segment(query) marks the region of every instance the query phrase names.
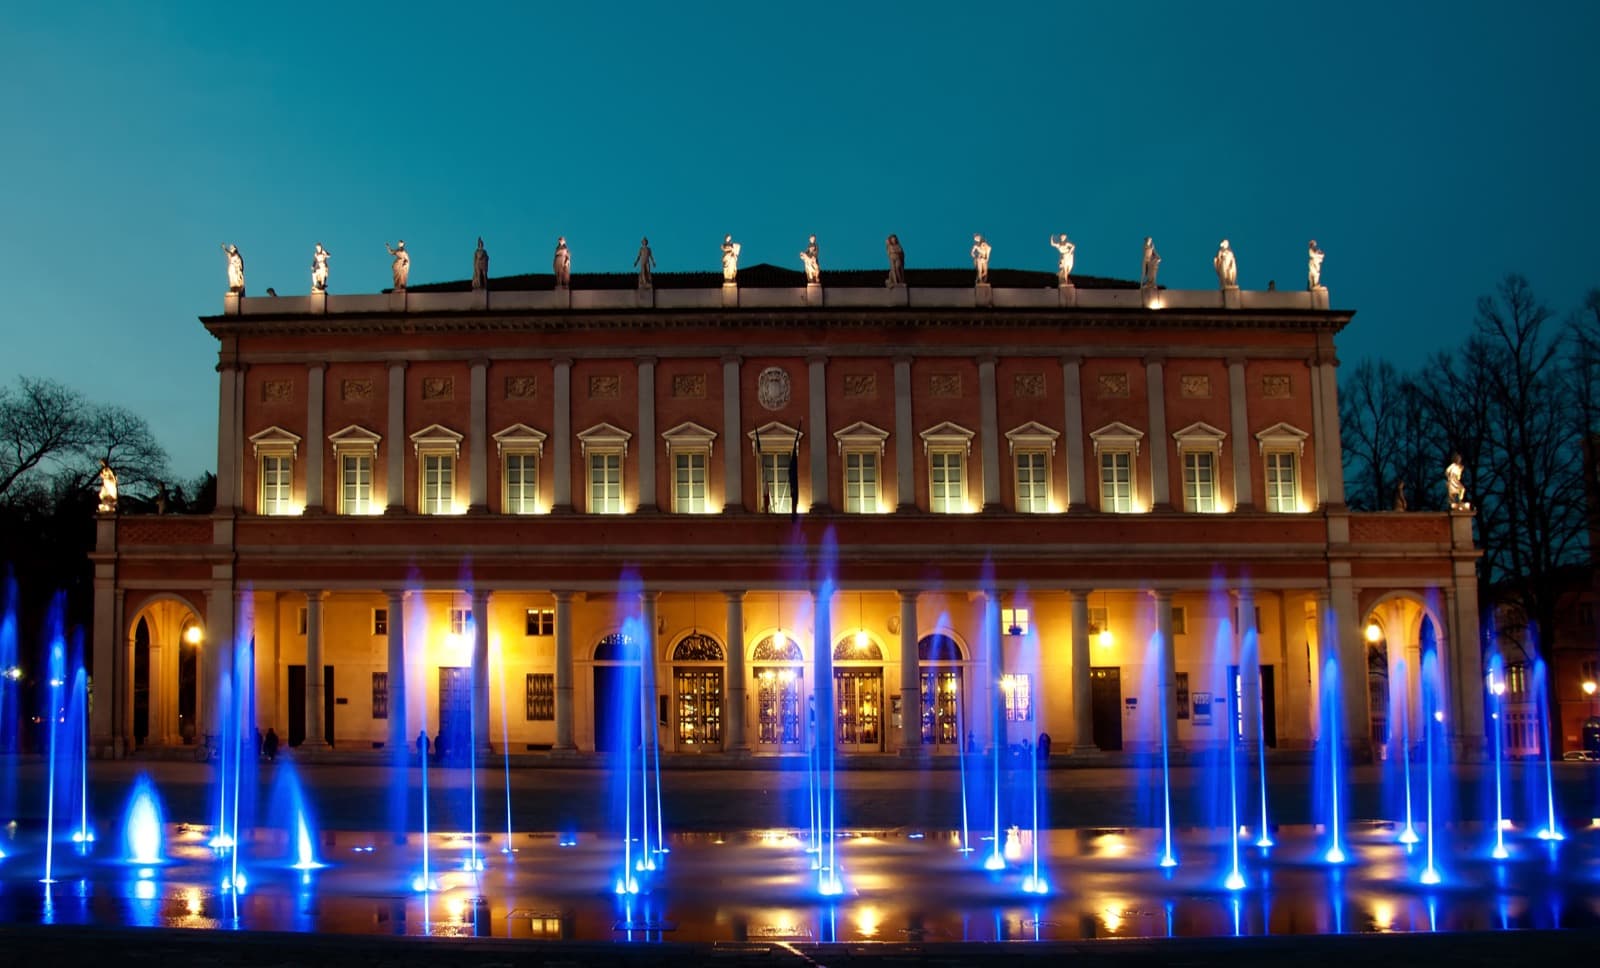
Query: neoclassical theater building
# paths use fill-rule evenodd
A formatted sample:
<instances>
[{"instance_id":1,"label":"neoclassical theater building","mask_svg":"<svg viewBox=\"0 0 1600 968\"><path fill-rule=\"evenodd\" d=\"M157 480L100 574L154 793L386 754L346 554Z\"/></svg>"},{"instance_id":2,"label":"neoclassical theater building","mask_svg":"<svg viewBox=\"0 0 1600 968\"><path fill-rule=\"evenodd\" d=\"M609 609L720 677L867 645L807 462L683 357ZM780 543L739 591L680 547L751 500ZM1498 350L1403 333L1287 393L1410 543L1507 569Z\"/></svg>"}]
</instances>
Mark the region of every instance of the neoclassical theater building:
<instances>
[{"instance_id":1,"label":"neoclassical theater building","mask_svg":"<svg viewBox=\"0 0 1600 968\"><path fill-rule=\"evenodd\" d=\"M412 748L417 734L530 756L584 756L634 742L619 711L646 709L665 755L761 759L832 743L842 756L942 756L970 745L1050 743L1052 755L1092 757L1155 747L1164 718L1179 749L1215 748L1233 736L1280 749L1307 749L1333 722L1356 755L1390 738L1389 695L1416 691L1420 655L1437 650L1453 748L1481 748L1484 724L1470 513L1350 513L1343 496L1335 340L1353 313L1329 308L1328 291L1178 291L1113 280L996 269L978 286L971 270L911 270L894 286L878 271L831 272L809 285L801 273L760 264L725 283L720 273L658 274L648 288L630 274L543 275L421 286L368 295L225 296L223 312L199 320L218 347L218 504L211 517L103 514L97 527L92 742L104 754L201 741L212 729L223 675L254 679L258 726L306 749ZM254 669L231 669L231 644L254 641ZM623 694L641 660L652 696Z\"/></svg>"}]
</instances>

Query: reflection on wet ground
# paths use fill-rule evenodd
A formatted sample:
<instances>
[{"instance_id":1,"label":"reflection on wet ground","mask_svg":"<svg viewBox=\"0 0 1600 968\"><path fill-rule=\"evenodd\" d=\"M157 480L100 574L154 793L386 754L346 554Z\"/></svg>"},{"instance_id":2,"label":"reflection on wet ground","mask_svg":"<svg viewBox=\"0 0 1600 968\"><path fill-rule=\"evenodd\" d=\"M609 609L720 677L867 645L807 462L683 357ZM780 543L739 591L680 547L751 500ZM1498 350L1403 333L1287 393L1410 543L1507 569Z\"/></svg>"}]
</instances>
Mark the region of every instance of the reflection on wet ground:
<instances>
[{"instance_id":1,"label":"reflection on wet ground","mask_svg":"<svg viewBox=\"0 0 1600 968\"><path fill-rule=\"evenodd\" d=\"M396 846L388 835L340 832L319 837L320 870L294 871L284 835L267 831L247 842L240 863L246 887L237 893L223 889L232 864L206 847L209 829L170 827L166 861L138 867L96 856L56 855L56 883L46 886L30 873L38 844L8 842L0 886L0 922L211 929L609 941L724 943L948 942L1468 931L1600 926L1600 828L1578 829L1562 844L1541 843L1524 831L1513 831L1511 860L1490 861L1483 829L1455 828L1447 839L1476 846L1439 855L1445 883L1428 889L1418 884L1423 854L1399 845L1390 826L1368 825L1349 830L1351 861L1336 868L1318 860L1319 835L1312 828L1281 828L1274 848L1242 851L1245 890L1223 888L1230 850L1214 832L1187 831L1178 839L1180 867L1159 871L1157 832L1122 828L1047 830L1040 843L1040 868L1052 890L1042 898L1021 891L1034 846L1027 830L1006 837L1007 871L983 871L984 848L963 855L957 832L907 829L846 831L837 847L846 894L823 900L801 830L679 834L637 897L612 894L622 847L616 839L536 833L478 838L488 869L476 874L462 869L472 843L465 835L435 834L427 844L436 889L423 895L410 888L423 869L421 836Z\"/></svg>"}]
</instances>

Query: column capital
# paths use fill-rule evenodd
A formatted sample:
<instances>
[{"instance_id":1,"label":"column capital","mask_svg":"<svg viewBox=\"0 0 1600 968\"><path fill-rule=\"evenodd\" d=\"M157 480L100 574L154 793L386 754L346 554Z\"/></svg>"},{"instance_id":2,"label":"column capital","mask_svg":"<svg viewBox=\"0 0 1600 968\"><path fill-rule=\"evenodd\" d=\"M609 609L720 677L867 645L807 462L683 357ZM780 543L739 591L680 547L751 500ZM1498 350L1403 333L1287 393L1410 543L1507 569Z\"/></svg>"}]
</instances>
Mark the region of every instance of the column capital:
<instances>
[{"instance_id":1,"label":"column capital","mask_svg":"<svg viewBox=\"0 0 1600 968\"><path fill-rule=\"evenodd\" d=\"M1166 354L1157 352L1144 354L1142 362L1146 367L1163 365L1167 359Z\"/></svg>"},{"instance_id":2,"label":"column capital","mask_svg":"<svg viewBox=\"0 0 1600 968\"><path fill-rule=\"evenodd\" d=\"M743 357L737 354L725 354L720 357L719 362L724 366L731 364L737 366L742 364Z\"/></svg>"},{"instance_id":3,"label":"column capital","mask_svg":"<svg viewBox=\"0 0 1600 968\"><path fill-rule=\"evenodd\" d=\"M473 368L480 368L487 369L491 362L488 357L479 356L469 359L469 365Z\"/></svg>"},{"instance_id":4,"label":"column capital","mask_svg":"<svg viewBox=\"0 0 1600 968\"><path fill-rule=\"evenodd\" d=\"M1245 365L1248 360L1242 356L1228 356L1224 358L1225 364L1230 367L1241 367Z\"/></svg>"},{"instance_id":5,"label":"column capital","mask_svg":"<svg viewBox=\"0 0 1600 968\"><path fill-rule=\"evenodd\" d=\"M568 590L554 590L550 593L557 604L569 604L574 600L575 592Z\"/></svg>"},{"instance_id":6,"label":"column capital","mask_svg":"<svg viewBox=\"0 0 1600 968\"><path fill-rule=\"evenodd\" d=\"M313 601L320 602L324 601L329 597L330 593L324 589L309 589L303 590L308 602Z\"/></svg>"},{"instance_id":7,"label":"column capital","mask_svg":"<svg viewBox=\"0 0 1600 968\"><path fill-rule=\"evenodd\" d=\"M806 355L805 360L808 366L824 365L830 361L827 355L814 353Z\"/></svg>"},{"instance_id":8,"label":"column capital","mask_svg":"<svg viewBox=\"0 0 1600 968\"><path fill-rule=\"evenodd\" d=\"M390 371L398 370L403 371L408 367L408 361L402 359L400 360L390 360L385 364Z\"/></svg>"},{"instance_id":9,"label":"column capital","mask_svg":"<svg viewBox=\"0 0 1600 968\"><path fill-rule=\"evenodd\" d=\"M1174 590L1169 588L1155 588L1149 590L1149 594L1157 603L1166 602L1170 602L1174 594Z\"/></svg>"},{"instance_id":10,"label":"column capital","mask_svg":"<svg viewBox=\"0 0 1600 968\"><path fill-rule=\"evenodd\" d=\"M1059 356L1059 361L1062 365L1069 366L1081 366L1085 359L1084 354L1078 353L1068 353Z\"/></svg>"},{"instance_id":11,"label":"column capital","mask_svg":"<svg viewBox=\"0 0 1600 968\"><path fill-rule=\"evenodd\" d=\"M551 362L554 367L561 368L570 368L573 364L573 358L565 356L552 357Z\"/></svg>"},{"instance_id":12,"label":"column capital","mask_svg":"<svg viewBox=\"0 0 1600 968\"><path fill-rule=\"evenodd\" d=\"M993 354L983 354L975 357L975 362L981 367L985 366L992 367L997 364L997 357Z\"/></svg>"},{"instance_id":13,"label":"column capital","mask_svg":"<svg viewBox=\"0 0 1600 968\"><path fill-rule=\"evenodd\" d=\"M725 589L721 591L725 597L726 601L730 603L738 602L742 603L749 592L744 589Z\"/></svg>"},{"instance_id":14,"label":"column capital","mask_svg":"<svg viewBox=\"0 0 1600 968\"><path fill-rule=\"evenodd\" d=\"M493 594L491 590L475 587L470 593L470 598L475 608L480 601L486 605L490 600Z\"/></svg>"},{"instance_id":15,"label":"column capital","mask_svg":"<svg viewBox=\"0 0 1600 968\"><path fill-rule=\"evenodd\" d=\"M635 358L635 364L641 367L653 366L659 362L658 357L652 356L640 356Z\"/></svg>"},{"instance_id":16,"label":"column capital","mask_svg":"<svg viewBox=\"0 0 1600 968\"><path fill-rule=\"evenodd\" d=\"M897 594L901 602L909 602L913 603L917 602L922 590L913 588L914 589L901 589L897 590Z\"/></svg>"},{"instance_id":17,"label":"column capital","mask_svg":"<svg viewBox=\"0 0 1600 968\"><path fill-rule=\"evenodd\" d=\"M317 370L321 370L325 371L327 367L327 362L320 360L308 362L308 370L316 371Z\"/></svg>"}]
</instances>

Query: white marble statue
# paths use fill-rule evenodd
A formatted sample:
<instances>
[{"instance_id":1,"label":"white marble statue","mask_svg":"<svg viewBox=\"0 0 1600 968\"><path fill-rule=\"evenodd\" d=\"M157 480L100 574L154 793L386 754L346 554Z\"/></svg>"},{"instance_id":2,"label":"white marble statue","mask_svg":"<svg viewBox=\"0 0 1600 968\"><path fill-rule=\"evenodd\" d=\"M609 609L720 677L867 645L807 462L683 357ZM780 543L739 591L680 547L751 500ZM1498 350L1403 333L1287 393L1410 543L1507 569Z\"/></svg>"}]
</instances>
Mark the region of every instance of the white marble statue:
<instances>
[{"instance_id":1,"label":"white marble statue","mask_svg":"<svg viewBox=\"0 0 1600 968\"><path fill-rule=\"evenodd\" d=\"M970 253L976 272L976 285L988 285L988 269L992 247L981 234L973 234L974 243L971 248Z\"/></svg>"},{"instance_id":2,"label":"white marble statue","mask_svg":"<svg viewBox=\"0 0 1600 968\"><path fill-rule=\"evenodd\" d=\"M800 253L800 258L803 264L807 284L820 284L819 248L814 234L811 234L805 250Z\"/></svg>"},{"instance_id":3,"label":"white marble statue","mask_svg":"<svg viewBox=\"0 0 1600 968\"><path fill-rule=\"evenodd\" d=\"M473 256L472 290L477 291L488 289L489 256L484 246L483 240L480 236L477 241L477 247Z\"/></svg>"},{"instance_id":4,"label":"white marble statue","mask_svg":"<svg viewBox=\"0 0 1600 968\"><path fill-rule=\"evenodd\" d=\"M1236 258L1227 239L1223 239L1214 258L1214 266L1221 288L1226 289L1238 288L1237 281L1237 269Z\"/></svg>"},{"instance_id":5,"label":"white marble statue","mask_svg":"<svg viewBox=\"0 0 1600 968\"><path fill-rule=\"evenodd\" d=\"M905 286L904 250L896 234L889 234L886 240L886 249L889 265L889 272L885 283L887 287Z\"/></svg>"},{"instance_id":6,"label":"white marble statue","mask_svg":"<svg viewBox=\"0 0 1600 968\"><path fill-rule=\"evenodd\" d=\"M329 260L331 255L319 241L315 246L311 268L311 288L313 293L326 293L329 274Z\"/></svg>"},{"instance_id":7,"label":"white marble statue","mask_svg":"<svg viewBox=\"0 0 1600 968\"><path fill-rule=\"evenodd\" d=\"M228 294L241 296L245 295L245 279L243 259L236 245L232 244L223 244L222 248L226 255L227 261L228 283Z\"/></svg>"},{"instance_id":8,"label":"white marble statue","mask_svg":"<svg viewBox=\"0 0 1600 968\"><path fill-rule=\"evenodd\" d=\"M1058 236L1049 237L1048 244L1058 251L1058 283L1062 288L1071 286L1070 276L1075 264L1075 244L1071 242L1066 234L1062 233Z\"/></svg>"},{"instance_id":9,"label":"white marble statue","mask_svg":"<svg viewBox=\"0 0 1600 968\"><path fill-rule=\"evenodd\" d=\"M639 251L634 263L638 270L638 289L653 289L653 270L655 262L647 237L642 237Z\"/></svg>"},{"instance_id":10,"label":"white marble statue","mask_svg":"<svg viewBox=\"0 0 1600 968\"><path fill-rule=\"evenodd\" d=\"M404 240L399 240L395 247L390 247L386 241L385 247L393 258L392 264L393 286L394 290L403 290L407 287L410 265L410 257L406 250Z\"/></svg>"},{"instance_id":11,"label":"white marble statue","mask_svg":"<svg viewBox=\"0 0 1600 968\"><path fill-rule=\"evenodd\" d=\"M571 254L564 237L559 237L553 256L553 269L555 280L555 289L562 290L570 288Z\"/></svg>"},{"instance_id":12,"label":"white marble statue","mask_svg":"<svg viewBox=\"0 0 1600 968\"><path fill-rule=\"evenodd\" d=\"M1147 237L1144 241L1141 274L1141 287L1153 289L1157 287L1157 276L1161 259L1151 237Z\"/></svg>"},{"instance_id":13,"label":"white marble statue","mask_svg":"<svg viewBox=\"0 0 1600 968\"><path fill-rule=\"evenodd\" d=\"M118 485L117 476L106 460L101 459L99 475L101 480L98 505L98 513L116 513L118 501Z\"/></svg>"},{"instance_id":14,"label":"white marble statue","mask_svg":"<svg viewBox=\"0 0 1600 968\"><path fill-rule=\"evenodd\" d=\"M1451 462L1445 470L1448 503L1451 511L1461 511L1470 510L1471 506L1466 497L1466 489L1462 479L1464 468L1461 455L1457 452L1452 454Z\"/></svg>"},{"instance_id":15,"label":"white marble statue","mask_svg":"<svg viewBox=\"0 0 1600 968\"><path fill-rule=\"evenodd\" d=\"M721 247L722 251L722 268L724 284L730 284L736 282L741 244L733 241L731 234L727 234Z\"/></svg>"},{"instance_id":16,"label":"white marble statue","mask_svg":"<svg viewBox=\"0 0 1600 968\"><path fill-rule=\"evenodd\" d=\"M1321 282L1321 274L1325 253L1318 246L1317 241L1313 239L1308 242L1308 288L1313 291L1323 289Z\"/></svg>"}]
</instances>

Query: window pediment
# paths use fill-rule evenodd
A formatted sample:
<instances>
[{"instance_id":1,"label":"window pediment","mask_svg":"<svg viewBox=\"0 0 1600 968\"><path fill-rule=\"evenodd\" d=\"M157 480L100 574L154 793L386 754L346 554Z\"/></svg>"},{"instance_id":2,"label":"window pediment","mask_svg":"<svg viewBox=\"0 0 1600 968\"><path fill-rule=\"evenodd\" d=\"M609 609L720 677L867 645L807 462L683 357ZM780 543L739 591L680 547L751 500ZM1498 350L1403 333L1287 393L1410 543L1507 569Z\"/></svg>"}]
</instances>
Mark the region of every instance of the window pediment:
<instances>
[{"instance_id":1,"label":"window pediment","mask_svg":"<svg viewBox=\"0 0 1600 968\"><path fill-rule=\"evenodd\" d=\"M1227 433L1202 421L1189 425L1173 433L1178 453L1182 454L1187 450L1220 452Z\"/></svg>"},{"instance_id":2,"label":"window pediment","mask_svg":"<svg viewBox=\"0 0 1600 968\"><path fill-rule=\"evenodd\" d=\"M1059 433L1046 426L1034 421L1030 421L1008 431L1005 435L1009 442L1010 453L1014 455L1019 447L1026 449L1047 450L1050 456L1054 456Z\"/></svg>"},{"instance_id":3,"label":"window pediment","mask_svg":"<svg viewBox=\"0 0 1600 968\"><path fill-rule=\"evenodd\" d=\"M1112 422L1090 433L1097 456L1103 449L1131 449L1135 456L1139 455L1145 433L1122 422Z\"/></svg>"},{"instance_id":4,"label":"window pediment","mask_svg":"<svg viewBox=\"0 0 1600 968\"><path fill-rule=\"evenodd\" d=\"M409 435L414 445L414 454L449 452L452 456L459 457L460 447L463 435L438 424L434 424Z\"/></svg>"},{"instance_id":5,"label":"window pediment","mask_svg":"<svg viewBox=\"0 0 1600 968\"><path fill-rule=\"evenodd\" d=\"M543 446L547 437L545 433L521 423L516 423L492 435L497 444L497 453L530 453L542 457Z\"/></svg>"},{"instance_id":6,"label":"window pediment","mask_svg":"<svg viewBox=\"0 0 1600 968\"><path fill-rule=\"evenodd\" d=\"M341 456L346 454L376 456L381 439L381 435L358 425L352 424L330 435L328 439L336 456Z\"/></svg>"},{"instance_id":7,"label":"window pediment","mask_svg":"<svg viewBox=\"0 0 1600 968\"><path fill-rule=\"evenodd\" d=\"M303 438L274 424L250 437L254 454L258 456L265 454L276 456L286 455L297 458L298 445Z\"/></svg>"},{"instance_id":8,"label":"window pediment","mask_svg":"<svg viewBox=\"0 0 1600 968\"><path fill-rule=\"evenodd\" d=\"M839 453L843 454L847 449L858 451L875 451L882 457L889 432L863 421L859 421L833 433L837 443Z\"/></svg>"},{"instance_id":9,"label":"window pediment","mask_svg":"<svg viewBox=\"0 0 1600 968\"><path fill-rule=\"evenodd\" d=\"M1293 450L1303 457L1305 442L1309 434L1287 423L1281 422L1255 433L1259 446L1260 452L1264 454L1268 450Z\"/></svg>"},{"instance_id":10,"label":"window pediment","mask_svg":"<svg viewBox=\"0 0 1600 968\"><path fill-rule=\"evenodd\" d=\"M603 422L576 434L585 457L591 453L619 452L626 457L628 444L632 437L631 433L607 422Z\"/></svg>"},{"instance_id":11,"label":"window pediment","mask_svg":"<svg viewBox=\"0 0 1600 968\"><path fill-rule=\"evenodd\" d=\"M946 421L919 433L924 442L925 455L935 449L944 450L957 450L970 457L972 440L976 433L952 422Z\"/></svg>"},{"instance_id":12,"label":"window pediment","mask_svg":"<svg viewBox=\"0 0 1600 968\"><path fill-rule=\"evenodd\" d=\"M692 421L685 421L660 434L666 442L668 456L676 450L703 450L709 455L713 449L713 442L718 433Z\"/></svg>"},{"instance_id":13,"label":"window pediment","mask_svg":"<svg viewBox=\"0 0 1600 968\"><path fill-rule=\"evenodd\" d=\"M751 439L753 453L789 452L795 448L799 439L803 439L804 435L799 429L777 421L772 421L753 430L746 435Z\"/></svg>"}]
</instances>

